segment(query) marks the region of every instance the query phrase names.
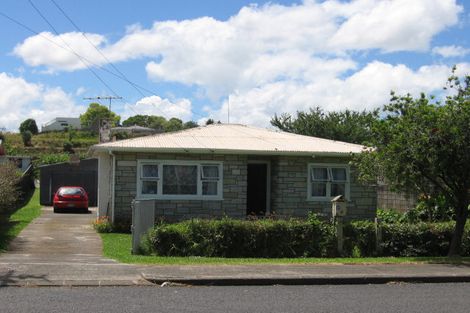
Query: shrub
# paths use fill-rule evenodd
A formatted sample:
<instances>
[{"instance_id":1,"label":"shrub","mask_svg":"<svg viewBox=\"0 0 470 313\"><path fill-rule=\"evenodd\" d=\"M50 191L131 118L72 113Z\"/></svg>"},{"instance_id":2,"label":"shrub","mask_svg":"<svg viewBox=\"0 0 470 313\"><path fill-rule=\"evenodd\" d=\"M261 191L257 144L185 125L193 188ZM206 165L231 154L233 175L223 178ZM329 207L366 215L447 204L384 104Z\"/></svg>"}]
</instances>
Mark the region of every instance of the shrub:
<instances>
[{"instance_id":1,"label":"shrub","mask_svg":"<svg viewBox=\"0 0 470 313\"><path fill-rule=\"evenodd\" d=\"M383 242L382 244L383 254L389 256L443 256L447 255L449 248L449 243L452 236L454 226L454 222L438 223L427 223L422 222L418 223L387 224L383 226ZM468 227L465 232L463 242L468 241ZM465 254L468 254L468 251L461 251Z\"/></svg>"},{"instance_id":2,"label":"shrub","mask_svg":"<svg viewBox=\"0 0 470 313\"><path fill-rule=\"evenodd\" d=\"M0 164L0 212L8 211L13 208L15 204L19 201L20 193L17 184L20 179L20 175L16 167L10 162Z\"/></svg>"},{"instance_id":3,"label":"shrub","mask_svg":"<svg viewBox=\"0 0 470 313\"><path fill-rule=\"evenodd\" d=\"M344 254L357 257L358 255L363 256L374 256L377 254L376 249L376 244L375 223L368 221L355 221L345 224L343 232L344 236Z\"/></svg>"},{"instance_id":4,"label":"shrub","mask_svg":"<svg viewBox=\"0 0 470 313\"><path fill-rule=\"evenodd\" d=\"M73 144L72 142L71 142L68 141L64 142L63 146L63 150L65 153L69 153L73 154L74 153Z\"/></svg>"},{"instance_id":5,"label":"shrub","mask_svg":"<svg viewBox=\"0 0 470 313\"><path fill-rule=\"evenodd\" d=\"M286 220L264 220L244 221L225 218L220 220L205 220L195 219L173 224L159 224L148 233L142 244L142 250L147 254L154 254L164 256L198 256L221 257L267 257L271 258L296 257L312 257L333 256L335 241L333 227L324 222L316 223L294 219Z\"/></svg>"},{"instance_id":6,"label":"shrub","mask_svg":"<svg viewBox=\"0 0 470 313\"><path fill-rule=\"evenodd\" d=\"M96 219L92 224L94 229L99 233L109 233L113 232L113 226L108 217L107 216L103 216Z\"/></svg>"},{"instance_id":7,"label":"shrub","mask_svg":"<svg viewBox=\"0 0 470 313\"><path fill-rule=\"evenodd\" d=\"M393 209L377 209L377 218L379 218L382 223L389 224L399 223L406 222L407 218L405 214L401 212L397 211Z\"/></svg>"},{"instance_id":8,"label":"shrub","mask_svg":"<svg viewBox=\"0 0 470 313\"><path fill-rule=\"evenodd\" d=\"M23 132L22 131L21 135L24 146L31 146L32 132L28 130L27 130Z\"/></svg>"}]
</instances>

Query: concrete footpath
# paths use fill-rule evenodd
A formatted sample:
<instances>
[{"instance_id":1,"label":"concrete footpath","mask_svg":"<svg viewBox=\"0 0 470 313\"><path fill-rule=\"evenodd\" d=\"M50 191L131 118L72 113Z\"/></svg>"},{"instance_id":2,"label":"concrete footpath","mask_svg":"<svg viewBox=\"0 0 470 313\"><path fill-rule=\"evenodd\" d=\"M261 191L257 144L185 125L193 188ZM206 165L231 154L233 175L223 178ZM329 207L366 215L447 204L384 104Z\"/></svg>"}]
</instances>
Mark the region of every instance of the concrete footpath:
<instances>
[{"instance_id":1,"label":"concrete footpath","mask_svg":"<svg viewBox=\"0 0 470 313\"><path fill-rule=\"evenodd\" d=\"M102 256L102 244L99 235L93 230L91 223L95 217L94 210L89 214L54 214L51 208L44 208L42 215L25 228L18 237L13 240L8 251L0 255L0 286L106 286L177 285L259 285L294 284L300 285L319 284L364 284L398 282L470 282L470 264L457 265L443 264L398 264L348 265L338 264L310 265L303 264L271 265L260 264L252 265L214 265L172 266L136 265L122 264Z\"/></svg>"}]
</instances>

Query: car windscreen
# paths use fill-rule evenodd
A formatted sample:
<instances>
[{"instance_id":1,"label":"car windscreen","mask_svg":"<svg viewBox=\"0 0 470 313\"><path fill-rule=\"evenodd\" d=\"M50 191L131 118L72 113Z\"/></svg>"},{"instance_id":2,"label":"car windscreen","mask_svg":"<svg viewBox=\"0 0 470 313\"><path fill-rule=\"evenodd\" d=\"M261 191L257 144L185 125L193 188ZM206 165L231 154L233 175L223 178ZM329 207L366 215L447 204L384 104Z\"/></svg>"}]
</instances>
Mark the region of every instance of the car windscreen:
<instances>
[{"instance_id":1,"label":"car windscreen","mask_svg":"<svg viewBox=\"0 0 470 313\"><path fill-rule=\"evenodd\" d=\"M74 196L83 195L84 193L82 189L80 188L61 188L58 193L61 196Z\"/></svg>"}]
</instances>

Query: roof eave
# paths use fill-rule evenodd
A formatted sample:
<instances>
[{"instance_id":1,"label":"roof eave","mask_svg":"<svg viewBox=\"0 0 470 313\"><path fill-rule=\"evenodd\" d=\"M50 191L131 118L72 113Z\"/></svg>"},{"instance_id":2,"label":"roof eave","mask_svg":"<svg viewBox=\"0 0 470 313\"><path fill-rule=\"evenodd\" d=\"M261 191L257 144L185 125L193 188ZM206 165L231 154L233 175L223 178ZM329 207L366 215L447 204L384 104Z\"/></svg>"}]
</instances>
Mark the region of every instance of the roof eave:
<instances>
[{"instance_id":1,"label":"roof eave","mask_svg":"<svg viewBox=\"0 0 470 313\"><path fill-rule=\"evenodd\" d=\"M303 156L321 156L342 157L346 157L352 154L357 154L361 152L334 152L312 151L277 151L255 150L218 149L198 148L150 148L138 147L134 148L128 147L115 147L97 146L90 149L93 154L101 152L128 152L151 153L175 153L198 154L229 154L233 155L240 154L246 155L250 154L261 155L280 155Z\"/></svg>"}]
</instances>

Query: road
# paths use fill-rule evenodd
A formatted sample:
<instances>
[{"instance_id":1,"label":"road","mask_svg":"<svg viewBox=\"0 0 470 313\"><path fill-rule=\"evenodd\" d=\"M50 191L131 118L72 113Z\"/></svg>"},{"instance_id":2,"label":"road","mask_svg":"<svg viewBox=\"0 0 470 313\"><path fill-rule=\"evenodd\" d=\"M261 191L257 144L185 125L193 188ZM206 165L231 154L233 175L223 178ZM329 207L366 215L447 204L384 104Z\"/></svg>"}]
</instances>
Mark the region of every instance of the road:
<instances>
[{"instance_id":1,"label":"road","mask_svg":"<svg viewBox=\"0 0 470 313\"><path fill-rule=\"evenodd\" d=\"M397 284L383 285L305 286L233 287L97 287L90 288L82 287L70 288L66 287L56 288L22 288L14 287L0 288L0 313L13 312L18 313L25 312L111 312L115 313L126 312L266 312L274 313L301 312L342 312L355 313L378 312L382 313L417 312L435 313L440 312L470 312L470 284Z\"/></svg>"}]
</instances>

